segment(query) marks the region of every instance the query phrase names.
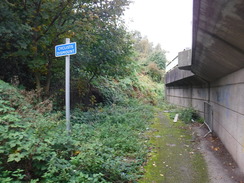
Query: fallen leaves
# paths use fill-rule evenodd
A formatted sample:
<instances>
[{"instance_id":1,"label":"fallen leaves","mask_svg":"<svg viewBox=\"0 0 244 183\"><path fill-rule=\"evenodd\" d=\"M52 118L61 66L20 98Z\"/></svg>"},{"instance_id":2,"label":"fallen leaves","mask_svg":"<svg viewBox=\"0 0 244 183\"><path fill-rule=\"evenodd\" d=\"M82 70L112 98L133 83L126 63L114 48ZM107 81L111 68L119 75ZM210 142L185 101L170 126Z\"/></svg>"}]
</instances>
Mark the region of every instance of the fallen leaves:
<instances>
[{"instance_id":1,"label":"fallen leaves","mask_svg":"<svg viewBox=\"0 0 244 183\"><path fill-rule=\"evenodd\" d=\"M211 146L211 149L215 151L219 151L220 149L220 147L217 147Z\"/></svg>"}]
</instances>

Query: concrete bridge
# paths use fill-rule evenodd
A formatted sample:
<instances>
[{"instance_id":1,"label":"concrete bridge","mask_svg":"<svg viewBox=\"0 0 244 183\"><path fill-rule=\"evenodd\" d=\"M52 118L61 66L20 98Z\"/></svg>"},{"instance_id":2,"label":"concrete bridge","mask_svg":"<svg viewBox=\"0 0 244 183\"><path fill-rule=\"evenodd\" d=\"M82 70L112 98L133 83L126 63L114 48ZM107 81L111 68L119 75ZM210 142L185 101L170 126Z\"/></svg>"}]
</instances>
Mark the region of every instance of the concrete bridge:
<instances>
[{"instance_id":1,"label":"concrete bridge","mask_svg":"<svg viewBox=\"0 0 244 183\"><path fill-rule=\"evenodd\" d=\"M194 0L193 17L193 37L192 50L186 50L178 53L178 57L168 67L165 80L166 84L166 98L168 102L185 107L194 107L208 122L209 126L214 133L218 135L242 171L244 172L244 0Z\"/></svg>"}]
</instances>

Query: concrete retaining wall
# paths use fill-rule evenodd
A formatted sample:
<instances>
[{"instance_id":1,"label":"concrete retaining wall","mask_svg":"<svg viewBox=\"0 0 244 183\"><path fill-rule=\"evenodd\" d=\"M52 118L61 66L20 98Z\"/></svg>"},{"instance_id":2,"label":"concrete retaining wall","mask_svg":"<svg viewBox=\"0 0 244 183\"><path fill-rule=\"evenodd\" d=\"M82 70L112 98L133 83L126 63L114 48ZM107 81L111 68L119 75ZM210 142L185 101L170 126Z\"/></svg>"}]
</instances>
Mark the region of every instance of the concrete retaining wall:
<instances>
[{"instance_id":1,"label":"concrete retaining wall","mask_svg":"<svg viewBox=\"0 0 244 183\"><path fill-rule=\"evenodd\" d=\"M166 95L167 101L173 104L183 107L191 107L192 103L191 92L191 88L183 87L177 87L174 86L170 87L166 87Z\"/></svg>"},{"instance_id":2,"label":"concrete retaining wall","mask_svg":"<svg viewBox=\"0 0 244 183\"><path fill-rule=\"evenodd\" d=\"M206 101L208 101L209 95L207 84L206 85L200 86L176 86L169 86L171 87L166 86L166 97L167 101L173 104L183 107L192 107L199 112L201 116L203 116L204 108L203 102Z\"/></svg>"},{"instance_id":3,"label":"concrete retaining wall","mask_svg":"<svg viewBox=\"0 0 244 183\"><path fill-rule=\"evenodd\" d=\"M244 68L238 71L228 75L214 82L200 86L166 86L166 98L168 102L181 106L188 107L194 107L202 116L204 111L204 101L208 102L209 101L213 108L213 128L214 132L218 135L241 169L244 173Z\"/></svg>"},{"instance_id":4,"label":"concrete retaining wall","mask_svg":"<svg viewBox=\"0 0 244 183\"><path fill-rule=\"evenodd\" d=\"M244 69L240 70L220 79L217 81L211 83L211 103L213 106L213 118L214 130L218 135L242 170L244 173Z\"/></svg>"}]
</instances>

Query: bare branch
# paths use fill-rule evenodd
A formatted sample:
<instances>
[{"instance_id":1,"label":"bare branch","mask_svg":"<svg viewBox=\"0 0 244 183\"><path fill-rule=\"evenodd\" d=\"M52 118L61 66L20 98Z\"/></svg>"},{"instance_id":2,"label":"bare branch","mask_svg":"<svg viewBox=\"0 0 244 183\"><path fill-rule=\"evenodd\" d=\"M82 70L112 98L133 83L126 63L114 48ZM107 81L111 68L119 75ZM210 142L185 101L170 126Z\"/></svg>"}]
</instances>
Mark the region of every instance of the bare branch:
<instances>
[{"instance_id":1,"label":"bare branch","mask_svg":"<svg viewBox=\"0 0 244 183\"><path fill-rule=\"evenodd\" d=\"M9 2L7 1L9 0L5 0L5 2L9 5L13 7L15 7L15 5Z\"/></svg>"},{"instance_id":2,"label":"bare branch","mask_svg":"<svg viewBox=\"0 0 244 183\"><path fill-rule=\"evenodd\" d=\"M64 5L61 9L60 12L57 13L56 16L54 16L53 20L51 22L48 26L47 29L42 33L44 34L39 35L36 40L37 41L45 35L50 29L54 24L59 17L60 17L62 13L71 1L67 1L66 5L65 3Z\"/></svg>"}]
</instances>

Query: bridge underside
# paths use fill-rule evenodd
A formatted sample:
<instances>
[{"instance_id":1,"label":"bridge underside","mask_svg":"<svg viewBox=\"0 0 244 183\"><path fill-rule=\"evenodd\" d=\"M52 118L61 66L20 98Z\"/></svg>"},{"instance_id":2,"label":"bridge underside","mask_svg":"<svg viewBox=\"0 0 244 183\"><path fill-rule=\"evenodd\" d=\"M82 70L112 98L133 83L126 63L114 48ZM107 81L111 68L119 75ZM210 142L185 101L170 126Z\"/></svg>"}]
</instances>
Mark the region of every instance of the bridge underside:
<instances>
[{"instance_id":1,"label":"bridge underside","mask_svg":"<svg viewBox=\"0 0 244 183\"><path fill-rule=\"evenodd\" d=\"M178 57L179 61L178 67L166 73L165 83L166 85L166 99L171 103L185 107L194 107L203 117L204 109L204 102L211 104L211 111L213 126L213 131L218 135L244 173L244 0L233 0L229 1L223 0L194 0L193 21L193 42L191 51L187 50L179 53Z\"/></svg>"},{"instance_id":2,"label":"bridge underside","mask_svg":"<svg viewBox=\"0 0 244 183\"><path fill-rule=\"evenodd\" d=\"M213 81L226 75L236 71L244 67L244 0L233 0L229 1L223 0L195 0L194 3L193 26L193 34L192 61L191 70L196 74L209 81Z\"/></svg>"}]
</instances>

